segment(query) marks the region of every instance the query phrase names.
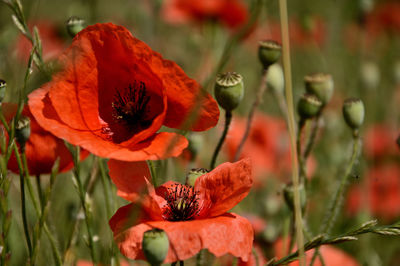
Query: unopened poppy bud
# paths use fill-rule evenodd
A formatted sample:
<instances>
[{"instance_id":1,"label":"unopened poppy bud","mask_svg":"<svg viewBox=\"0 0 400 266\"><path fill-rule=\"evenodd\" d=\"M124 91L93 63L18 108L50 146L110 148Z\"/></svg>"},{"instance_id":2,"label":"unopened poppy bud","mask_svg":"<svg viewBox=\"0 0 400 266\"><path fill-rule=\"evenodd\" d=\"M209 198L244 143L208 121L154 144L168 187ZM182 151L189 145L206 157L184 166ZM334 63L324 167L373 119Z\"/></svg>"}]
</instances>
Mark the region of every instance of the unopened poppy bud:
<instances>
[{"instance_id":1,"label":"unopened poppy bud","mask_svg":"<svg viewBox=\"0 0 400 266\"><path fill-rule=\"evenodd\" d=\"M189 185L193 187L197 178L209 172L207 169L203 168L194 168L189 171L186 176L186 185Z\"/></svg>"},{"instance_id":2,"label":"unopened poppy bud","mask_svg":"<svg viewBox=\"0 0 400 266\"><path fill-rule=\"evenodd\" d=\"M190 151L192 158L195 158L199 152L202 148L204 143L203 138L203 136L199 134L192 133L192 134L188 136L189 143L188 148L189 152Z\"/></svg>"},{"instance_id":3,"label":"unopened poppy bud","mask_svg":"<svg viewBox=\"0 0 400 266\"><path fill-rule=\"evenodd\" d=\"M284 88L284 76L282 68L279 64L274 64L269 67L267 77L267 87L277 92L278 93L283 94Z\"/></svg>"},{"instance_id":4,"label":"unopened poppy bud","mask_svg":"<svg viewBox=\"0 0 400 266\"><path fill-rule=\"evenodd\" d=\"M400 150L400 134L396 140L397 145Z\"/></svg>"},{"instance_id":5,"label":"unopened poppy bud","mask_svg":"<svg viewBox=\"0 0 400 266\"><path fill-rule=\"evenodd\" d=\"M66 25L68 33L71 37L73 37L78 33L85 28L85 21L79 17L73 16L67 20Z\"/></svg>"},{"instance_id":6,"label":"unopened poppy bud","mask_svg":"<svg viewBox=\"0 0 400 266\"><path fill-rule=\"evenodd\" d=\"M294 186L290 184L285 186L283 192L285 200L286 203L291 210L294 211ZM300 195L300 203L302 211L306 210L305 209L306 203L306 193L305 189L304 184L299 184L298 188Z\"/></svg>"},{"instance_id":7,"label":"unopened poppy bud","mask_svg":"<svg viewBox=\"0 0 400 266\"><path fill-rule=\"evenodd\" d=\"M282 47L280 44L274 41L270 40L265 40L267 41L261 41L259 42L258 55L259 59L262 64L264 69L268 69L269 67L270 66L278 61L281 55Z\"/></svg>"},{"instance_id":8,"label":"unopened poppy bud","mask_svg":"<svg viewBox=\"0 0 400 266\"><path fill-rule=\"evenodd\" d=\"M322 106L322 102L314 95L305 93L299 100L298 105L298 113L301 118L301 119L305 120L311 118L315 116L320 112Z\"/></svg>"},{"instance_id":9,"label":"unopened poppy bud","mask_svg":"<svg viewBox=\"0 0 400 266\"><path fill-rule=\"evenodd\" d=\"M367 89L368 89L372 90L377 88L379 84L380 80L380 72L378 67L375 63L371 62L364 62L361 66L361 77L362 85Z\"/></svg>"},{"instance_id":10,"label":"unopened poppy bud","mask_svg":"<svg viewBox=\"0 0 400 266\"><path fill-rule=\"evenodd\" d=\"M244 88L243 79L241 75L235 72L225 72L227 73L217 75L215 87L214 92L218 103L221 107L227 111L231 111L237 107L243 98L244 92Z\"/></svg>"},{"instance_id":11,"label":"unopened poppy bud","mask_svg":"<svg viewBox=\"0 0 400 266\"><path fill-rule=\"evenodd\" d=\"M21 116L18 121L15 128L15 136L18 143L21 147L22 151L24 151L26 141L29 139L31 131L30 126L30 120L29 118L25 116Z\"/></svg>"},{"instance_id":12,"label":"unopened poppy bud","mask_svg":"<svg viewBox=\"0 0 400 266\"><path fill-rule=\"evenodd\" d=\"M398 84L399 86L400 82L400 61L397 61L394 65L393 73L396 84Z\"/></svg>"},{"instance_id":13,"label":"unopened poppy bud","mask_svg":"<svg viewBox=\"0 0 400 266\"><path fill-rule=\"evenodd\" d=\"M159 229L153 229L145 232L144 231L142 245L143 252L148 262L152 265L161 265L165 259L167 255L169 247L169 242L167 234L163 230Z\"/></svg>"},{"instance_id":14,"label":"unopened poppy bud","mask_svg":"<svg viewBox=\"0 0 400 266\"><path fill-rule=\"evenodd\" d=\"M332 96L334 88L334 85L333 80L331 75L322 73L315 73L317 74L313 74L305 76L304 78L306 90L308 93L315 94L319 99L322 103L324 106L328 103Z\"/></svg>"},{"instance_id":15,"label":"unopened poppy bud","mask_svg":"<svg viewBox=\"0 0 400 266\"><path fill-rule=\"evenodd\" d=\"M343 115L347 125L353 129L358 129L362 124L364 120L365 111L363 101L362 103L361 99L355 98L349 98L344 101L343 108Z\"/></svg>"},{"instance_id":16,"label":"unopened poppy bud","mask_svg":"<svg viewBox=\"0 0 400 266\"><path fill-rule=\"evenodd\" d=\"M0 103L2 102L5 96L7 86L6 81L5 81L1 79L0 80Z\"/></svg>"}]
</instances>

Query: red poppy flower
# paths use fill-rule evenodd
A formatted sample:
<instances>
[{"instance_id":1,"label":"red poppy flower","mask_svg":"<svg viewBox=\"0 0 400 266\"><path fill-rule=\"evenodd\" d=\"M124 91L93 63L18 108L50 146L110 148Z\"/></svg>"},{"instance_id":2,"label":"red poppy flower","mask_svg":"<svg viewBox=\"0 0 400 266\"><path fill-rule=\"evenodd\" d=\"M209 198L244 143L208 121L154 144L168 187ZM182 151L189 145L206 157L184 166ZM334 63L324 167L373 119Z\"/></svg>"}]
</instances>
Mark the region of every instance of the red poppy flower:
<instances>
[{"instance_id":1,"label":"red poppy flower","mask_svg":"<svg viewBox=\"0 0 400 266\"><path fill-rule=\"evenodd\" d=\"M320 17L314 16L304 17L302 23L298 18L292 17L289 22L289 34L291 46L295 48L304 48L308 46L313 47L313 43L319 46L324 46L326 35L326 27L324 21ZM248 41L249 43L258 45L258 41L269 39L277 41L281 43L281 30L279 21L274 20L270 19L253 31L253 33L249 36Z\"/></svg>"},{"instance_id":2,"label":"red poppy flower","mask_svg":"<svg viewBox=\"0 0 400 266\"><path fill-rule=\"evenodd\" d=\"M207 20L215 20L219 21L230 28L238 28L246 22L248 18L248 12L246 7L240 0L204 0L200 1L182 0L165 0L162 11L164 19L168 22L175 24L180 23L186 23L191 21L198 22L203 22Z\"/></svg>"},{"instance_id":3,"label":"red poppy flower","mask_svg":"<svg viewBox=\"0 0 400 266\"><path fill-rule=\"evenodd\" d=\"M67 171L73 167L73 162L72 157L63 140L56 137L49 132L45 130L40 126L32 115L27 106L25 106L21 114L30 118L30 123L31 133L29 138L25 145L28 166L30 175L38 175L51 173L52 168L57 158L59 158L59 171L62 172ZM17 111L17 105L10 103L2 103L2 110L7 121L10 121L15 115ZM8 169L16 173L20 172L19 171L14 151L8 163ZM81 159L86 158L89 153L86 151L81 151ZM6 135L8 133L4 131Z\"/></svg>"},{"instance_id":4,"label":"red poppy flower","mask_svg":"<svg viewBox=\"0 0 400 266\"><path fill-rule=\"evenodd\" d=\"M156 133L163 125L174 128L179 128L187 118L196 102L200 105L196 121L191 125L190 130L201 131L212 127L218 122L219 112L217 104L208 93L201 97L201 90L197 82L187 77L183 70L173 62L163 58L144 43L135 38L126 28L109 23L90 26L77 34L70 47L60 59L64 69L53 77L53 80L29 95L29 107L40 125L47 130L75 145L81 146L96 155L127 161L154 160L179 155L187 145L187 140L181 135L166 132Z\"/></svg>"},{"instance_id":5,"label":"red poppy flower","mask_svg":"<svg viewBox=\"0 0 400 266\"><path fill-rule=\"evenodd\" d=\"M365 180L366 184L358 184L350 189L349 191L346 208L349 214L354 214L360 211L361 208L366 207L373 215L388 221L391 221L400 216L400 166L393 163L386 164L377 166L369 171ZM366 191L362 188L366 188Z\"/></svg>"},{"instance_id":6,"label":"red poppy flower","mask_svg":"<svg viewBox=\"0 0 400 266\"><path fill-rule=\"evenodd\" d=\"M252 185L251 170L249 158L235 163L225 163L197 179L193 187L180 184L170 181L162 185L155 190L150 186L148 195L142 200L120 208L110 220L110 226L114 234L114 238L118 245L122 254L132 259L143 259L144 257L141 247L143 233L152 228L158 228L164 230L168 236L170 244L165 263L187 259L193 256L202 249L207 249L216 256L221 256L227 253L247 261L251 253L253 238L253 230L249 221L234 213L226 213L233 207L241 201L248 193ZM118 189L130 194L128 189L124 186L144 177L138 176L131 178L112 176L113 180L119 179L119 183L116 183ZM139 210L139 224L132 223L132 213ZM133 194L138 191L134 187Z\"/></svg>"},{"instance_id":7,"label":"red poppy flower","mask_svg":"<svg viewBox=\"0 0 400 266\"><path fill-rule=\"evenodd\" d=\"M57 57L61 54L65 47L63 39L60 36L57 26L54 22L46 20L41 21L33 21L28 24L31 31L35 25L38 29L42 44L43 56L45 60L53 59ZM16 51L18 58L22 61L26 62L29 58L32 47L31 43L24 35L20 34L17 39L16 46Z\"/></svg>"},{"instance_id":8,"label":"red poppy flower","mask_svg":"<svg viewBox=\"0 0 400 266\"><path fill-rule=\"evenodd\" d=\"M378 124L368 128L365 134L365 142L364 142L366 154L371 158L388 156L392 155L399 154L396 148L396 131L388 125L382 124Z\"/></svg>"},{"instance_id":9,"label":"red poppy flower","mask_svg":"<svg viewBox=\"0 0 400 266\"><path fill-rule=\"evenodd\" d=\"M333 246L328 245L324 245L319 248L320 253L323 257L326 266L336 266L340 265L353 266L358 266L360 265L356 260L346 253L340 249ZM283 240L279 238L276 242L274 246L275 256L279 259L285 256L287 252L284 251ZM310 250L306 252L306 264L309 265L312 259L315 250ZM322 264L318 257L317 258L314 264L316 266L321 266ZM288 264L288 265L293 266L299 266L298 260ZM287 248L289 245L289 239L286 246ZM294 247L293 252L297 249Z\"/></svg>"}]
</instances>

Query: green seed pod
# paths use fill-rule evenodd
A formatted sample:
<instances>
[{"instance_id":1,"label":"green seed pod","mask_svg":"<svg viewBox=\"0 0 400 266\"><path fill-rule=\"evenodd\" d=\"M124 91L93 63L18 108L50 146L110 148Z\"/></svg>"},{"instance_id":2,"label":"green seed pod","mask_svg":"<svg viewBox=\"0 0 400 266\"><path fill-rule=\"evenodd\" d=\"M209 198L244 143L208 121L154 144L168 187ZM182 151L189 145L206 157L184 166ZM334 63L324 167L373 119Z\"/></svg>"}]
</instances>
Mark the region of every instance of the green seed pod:
<instances>
[{"instance_id":1,"label":"green seed pod","mask_svg":"<svg viewBox=\"0 0 400 266\"><path fill-rule=\"evenodd\" d=\"M347 125L353 129L357 129L363 124L365 112L364 105L361 99L355 98L349 98L344 101L343 108L343 115Z\"/></svg>"},{"instance_id":2,"label":"green seed pod","mask_svg":"<svg viewBox=\"0 0 400 266\"><path fill-rule=\"evenodd\" d=\"M244 88L243 79L241 75L235 72L228 72L226 73L217 75L216 82L214 90L214 93L218 103L221 107L227 111L231 111L235 109L239 104L243 98L244 92Z\"/></svg>"},{"instance_id":3,"label":"green seed pod","mask_svg":"<svg viewBox=\"0 0 400 266\"><path fill-rule=\"evenodd\" d=\"M283 94L284 90L284 76L282 68L279 64L274 64L269 67L267 75L267 87L271 89L278 93Z\"/></svg>"},{"instance_id":4,"label":"green seed pod","mask_svg":"<svg viewBox=\"0 0 400 266\"><path fill-rule=\"evenodd\" d=\"M186 185L190 185L190 186L194 187L195 182L197 178L203 175L208 173L209 171L207 169L203 168L194 168L189 171L186 176Z\"/></svg>"},{"instance_id":5,"label":"green seed pod","mask_svg":"<svg viewBox=\"0 0 400 266\"><path fill-rule=\"evenodd\" d=\"M285 201L289 208L294 211L294 188L292 184L291 184L284 186L283 192ZM306 205L306 193L305 189L304 184L299 184L298 189L299 189L300 197L300 203L302 211L304 212Z\"/></svg>"},{"instance_id":6,"label":"green seed pod","mask_svg":"<svg viewBox=\"0 0 400 266\"><path fill-rule=\"evenodd\" d=\"M189 142L188 149L191 154L191 160L194 160L197 156L199 152L202 148L204 144L204 140L202 135L194 133L191 133L187 138Z\"/></svg>"},{"instance_id":7,"label":"green seed pod","mask_svg":"<svg viewBox=\"0 0 400 266\"><path fill-rule=\"evenodd\" d=\"M334 86L333 80L331 75L322 73L318 73L314 74L308 75L304 77L306 91L309 93L314 94L319 98L323 105L327 104L331 98L333 94Z\"/></svg>"},{"instance_id":8,"label":"green seed pod","mask_svg":"<svg viewBox=\"0 0 400 266\"><path fill-rule=\"evenodd\" d=\"M7 87L6 81L5 81L1 79L0 80L0 102L1 104L4 99Z\"/></svg>"},{"instance_id":9,"label":"green seed pod","mask_svg":"<svg viewBox=\"0 0 400 266\"><path fill-rule=\"evenodd\" d=\"M142 245L143 252L148 262L152 265L161 265L165 259L167 255L169 247L169 242L167 234L163 230L159 229L153 229L145 232L144 231Z\"/></svg>"},{"instance_id":10,"label":"green seed pod","mask_svg":"<svg viewBox=\"0 0 400 266\"><path fill-rule=\"evenodd\" d=\"M306 93L299 99L298 106L298 113L300 117L304 120L312 118L316 116L320 111L322 106L322 102L315 95Z\"/></svg>"},{"instance_id":11,"label":"green seed pod","mask_svg":"<svg viewBox=\"0 0 400 266\"><path fill-rule=\"evenodd\" d=\"M261 41L259 42L258 55L259 59L262 64L264 69L268 69L269 67L270 66L278 61L281 55L282 51L282 46L278 43L274 41L270 40L265 40L267 41Z\"/></svg>"},{"instance_id":12,"label":"green seed pod","mask_svg":"<svg viewBox=\"0 0 400 266\"><path fill-rule=\"evenodd\" d=\"M16 139L22 150L24 150L26 141L29 139L31 131L30 126L30 119L27 117L22 115L16 125L15 130L15 135Z\"/></svg>"},{"instance_id":13,"label":"green seed pod","mask_svg":"<svg viewBox=\"0 0 400 266\"><path fill-rule=\"evenodd\" d=\"M79 17L73 16L69 18L66 23L66 27L69 35L72 37L73 37L78 33L85 28L85 21Z\"/></svg>"}]
</instances>

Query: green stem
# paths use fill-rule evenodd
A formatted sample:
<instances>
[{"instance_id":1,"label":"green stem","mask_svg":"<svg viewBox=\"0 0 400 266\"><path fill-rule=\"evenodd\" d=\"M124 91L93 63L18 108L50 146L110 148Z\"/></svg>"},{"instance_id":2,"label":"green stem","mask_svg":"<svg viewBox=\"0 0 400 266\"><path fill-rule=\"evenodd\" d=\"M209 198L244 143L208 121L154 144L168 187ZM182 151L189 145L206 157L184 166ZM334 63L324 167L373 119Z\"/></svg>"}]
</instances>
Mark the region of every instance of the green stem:
<instances>
[{"instance_id":1,"label":"green stem","mask_svg":"<svg viewBox=\"0 0 400 266\"><path fill-rule=\"evenodd\" d=\"M327 211L325 217L325 221L322 226L321 233L324 234L329 234L333 226L336 221L338 213L342 206L344 194L346 190L348 182L349 177L351 176L351 172L360 152L359 151L360 141L359 136L356 130L353 133L353 146L352 155L350 160L348 164L337 191L336 192L330 206ZM312 266L317 256L318 247L312 258L310 265Z\"/></svg>"},{"instance_id":2,"label":"green stem","mask_svg":"<svg viewBox=\"0 0 400 266\"><path fill-rule=\"evenodd\" d=\"M94 245L92 229L90 219L90 214L86 204L86 193L84 190L81 179L80 172L80 151L79 147L74 147L74 152L72 153L74 161L74 177L76 182L81 205L83 209L85 217L85 221L87 229L88 237L88 244L90 251L91 256L93 263L97 262L95 254L95 250Z\"/></svg>"},{"instance_id":3,"label":"green stem","mask_svg":"<svg viewBox=\"0 0 400 266\"><path fill-rule=\"evenodd\" d=\"M249 113L246 125L245 133L244 134L237 149L234 157L234 161L238 161L241 151L250 132L251 126L255 111L262 101L263 95L265 91L267 88L267 81L268 69L264 69L262 75L259 87L257 91L256 96L253 103Z\"/></svg>"},{"instance_id":4,"label":"green stem","mask_svg":"<svg viewBox=\"0 0 400 266\"><path fill-rule=\"evenodd\" d=\"M225 124L223 133L219 141L213 154L212 159L210 165L210 170L214 169L218 155L221 149L224 142L229 129L230 124L232 119L232 112L230 111L226 111L225 114Z\"/></svg>"},{"instance_id":5,"label":"green stem","mask_svg":"<svg viewBox=\"0 0 400 266\"><path fill-rule=\"evenodd\" d=\"M25 195L24 176L24 175L21 168L20 171L20 180L21 200L21 206L23 225L24 231L27 244L28 248L29 256L32 260L32 247L28 229L27 218L26 214Z\"/></svg>"},{"instance_id":6,"label":"green stem","mask_svg":"<svg viewBox=\"0 0 400 266\"><path fill-rule=\"evenodd\" d=\"M305 167L305 158L303 159L301 152L301 140L302 134L305 124L306 121L302 119L300 119L298 124L297 141L297 155L300 173L299 171L300 181L300 183L304 183L307 177Z\"/></svg>"},{"instance_id":7,"label":"green stem","mask_svg":"<svg viewBox=\"0 0 400 266\"><path fill-rule=\"evenodd\" d=\"M311 152L315 143L316 138L319 128L321 113L321 111L317 116L313 122L313 125L311 134L305 149L303 157L305 161L307 159Z\"/></svg>"},{"instance_id":8,"label":"green stem","mask_svg":"<svg viewBox=\"0 0 400 266\"><path fill-rule=\"evenodd\" d=\"M155 164L152 160L148 160L147 162L149 167L152 178L152 182L154 187L156 188L158 185L158 178L156 169Z\"/></svg>"},{"instance_id":9,"label":"green stem","mask_svg":"<svg viewBox=\"0 0 400 266\"><path fill-rule=\"evenodd\" d=\"M107 220L111 218L112 214L111 210L111 206L110 199L111 199L109 191L110 185L108 179L109 181L109 179L106 173L104 165L104 161L100 158L98 162L100 172L102 185L103 187L105 197ZM119 258L117 250L117 248L114 241L112 241L112 245L111 249L113 257L115 258L116 264L116 265L120 265ZM111 236L111 240L112 238L112 234L110 230Z\"/></svg>"},{"instance_id":10,"label":"green stem","mask_svg":"<svg viewBox=\"0 0 400 266\"><path fill-rule=\"evenodd\" d=\"M302 217L300 201L299 184L299 176L296 142L294 108L292 87L291 68L290 54L289 33L287 6L286 0L279 0L280 17L282 37L283 63L285 83L285 87L288 116L288 123L291 147L292 175L292 181L294 188L294 208L297 244L299 248L299 252L300 256L299 261L300 266L304 266L305 264L303 231L302 224Z\"/></svg>"},{"instance_id":11,"label":"green stem","mask_svg":"<svg viewBox=\"0 0 400 266\"><path fill-rule=\"evenodd\" d=\"M41 179L40 175L36 175L36 181L37 189L39 197L39 200L41 207L42 212L45 206L44 197L42 189L42 186Z\"/></svg>"}]
</instances>

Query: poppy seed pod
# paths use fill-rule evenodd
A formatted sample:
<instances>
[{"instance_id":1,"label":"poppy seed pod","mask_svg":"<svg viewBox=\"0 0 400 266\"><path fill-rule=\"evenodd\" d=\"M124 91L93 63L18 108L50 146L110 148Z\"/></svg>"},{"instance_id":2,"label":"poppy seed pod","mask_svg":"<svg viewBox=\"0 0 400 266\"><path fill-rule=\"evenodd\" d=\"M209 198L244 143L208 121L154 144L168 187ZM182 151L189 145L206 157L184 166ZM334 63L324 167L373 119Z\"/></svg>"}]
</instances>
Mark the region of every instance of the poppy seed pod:
<instances>
[{"instance_id":1,"label":"poppy seed pod","mask_svg":"<svg viewBox=\"0 0 400 266\"><path fill-rule=\"evenodd\" d=\"M281 55L282 46L278 43L274 41L270 40L265 40L267 41L261 41L259 42L258 55L259 59L262 64L264 69L268 69L270 66L278 61Z\"/></svg>"},{"instance_id":2,"label":"poppy seed pod","mask_svg":"<svg viewBox=\"0 0 400 266\"><path fill-rule=\"evenodd\" d=\"M299 99L298 106L298 113L302 120L303 119L308 119L313 117L317 115L320 111L322 106L322 102L315 95L306 93Z\"/></svg>"},{"instance_id":3,"label":"poppy seed pod","mask_svg":"<svg viewBox=\"0 0 400 266\"><path fill-rule=\"evenodd\" d=\"M194 186L196 179L201 176L209 172L207 169L203 168L193 168L187 173L186 178L186 185Z\"/></svg>"},{"instance_id":4,"label":"poppy seed pod","mask_svg":"<svg viewBox=\"0 0 400 266\"><path fill-rule=\"evenodd\" d=\"M163 230L159 229L152 229L144 232L143 237L142 246L144 254L146 258L151 265L161 265L165 259L168 252L169 246L169 242L167 234Z\"/></svg>"},{"instance_id":5,"label":"poppy seed pod","mask_svg":"<svg viewBox=\"0 0 400 266\"><path fill-rule=\"evenodd\" d=\"M5 96L7 86L6 81L5 81L1 79L0 80L0 103L2 102Z\"/></svg>"},{"instance_id":6,"label":"poppy seed pod","mask_svg":"<svg viewBox=\"0 0 400 266\"><path fill-rule=\"evenodd\" d=\"M75 16L73 16L69 18L66 23L66 27L69 35L72 37L73 37L78 33L85 28L85 20Z\"/></svg>"},{"instance_id":7,"label":"poppy seed pod","mask_svg":"<svg viewBox=\"0 0 400 266\"><path fill-rule=\"evenodd\" d=\"M269 67L267 77L267 86L273 90L278 93L283 94L284 90L284 76L282 68L279 64L274 64Z\"/></svg>"},{"instance_id":8,"label":"poppy seed pod","mask_svg":"<svg viewBox=\"0 0 400 266\"><path fill-rule=\"evenodd\" d=\"M291 210L294 210L294 189L293 185L289 184L291 185L286 185L283 190L284 194L285 201L288 206ZM304 211L306 206L306 193L305 189L304 184L299 184L298 188L300 195L300 203L302 211Z\"/></svg>"},{"instance_id":9,"label":"poppy seed pod","mask_svg":"<svg viewBox=\"0 0 400 266\"><path fill-rule=\"evenodd\" d=\"M16 125L15 129L15 133L16 139L18 143L21 147L22 150L23 148L24 150L26 141L29 139L31 131L30 126L30 120L29 118L25 116L21 116Z\"/></svg>"},{"instance_id":10,"label":"poppy seed pod","mask_svg":"<svg viewBox=\"0 0 400 266\"><path fill-rule=\"evenodd\" d=\"M244 86L243 79L241 75L235 72L225 72L227 73L217 75L216 82L214 90L215 96L219 105L227 111L231 111L235 109L239 104L243 98L244 92Z\"/></svg>"},{"instance_id":11,"label":"poppy seed pod","mask_svg":"<svg viewBox=\"0 0 400 266\"><path fill-rule=\"evenodd\" d=\"M320 73L316 73L314 74L308 75L304 77L306 91L309 93L314 94L319 98L323 105L326 105L329 101L333 95L334 85L332 77L330 74Z\"/></svg>"},{"instance_id":12,"label":"poppy seed pod","mask_svg":"<svg viewBox=\"0 0 400 266\"><path fill-rule=\"evenodd\" d=\"M353 129L357 129L363 124L365 112L364 105L361 99L355 98L349 98L344 101L343 108L343 115L347 125Z\"/></svg>"}]
</instances>

